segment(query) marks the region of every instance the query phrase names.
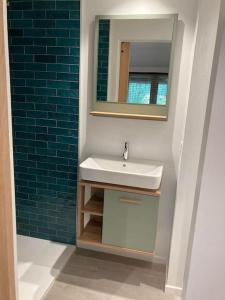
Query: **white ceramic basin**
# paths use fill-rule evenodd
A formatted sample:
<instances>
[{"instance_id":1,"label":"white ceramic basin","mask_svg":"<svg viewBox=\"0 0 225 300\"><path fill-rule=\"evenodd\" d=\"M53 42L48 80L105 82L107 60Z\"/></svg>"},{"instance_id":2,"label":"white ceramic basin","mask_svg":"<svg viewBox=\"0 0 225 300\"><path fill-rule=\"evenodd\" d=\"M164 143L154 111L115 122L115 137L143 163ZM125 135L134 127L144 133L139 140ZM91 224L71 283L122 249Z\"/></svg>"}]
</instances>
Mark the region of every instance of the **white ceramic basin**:
<instances>
[{"instance_id":1,"label":"white ceramic basin","mask_svg":"<svg viewBox=\"0 0 225 300\"><path fill-rule=\"evenodd\" d=\"M160 162L144 160L136 160L130 159L127 161L123 161L121 157L107 156L91 156L80 164L80 169L81 179L86 180L115 184L151 189L158 189L160 186L163 170L163 164Z\"/></svg>"}]
</instances>

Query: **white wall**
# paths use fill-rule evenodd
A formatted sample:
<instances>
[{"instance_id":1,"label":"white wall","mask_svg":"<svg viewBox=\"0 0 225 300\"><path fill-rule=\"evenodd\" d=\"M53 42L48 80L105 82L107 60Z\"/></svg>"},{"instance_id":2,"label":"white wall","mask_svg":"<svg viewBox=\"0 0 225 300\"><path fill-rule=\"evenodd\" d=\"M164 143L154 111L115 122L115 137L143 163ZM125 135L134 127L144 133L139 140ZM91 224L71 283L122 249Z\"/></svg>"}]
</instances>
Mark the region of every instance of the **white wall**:
<instances>
[{"instance_id":1,"label":"white wall","mask_svg":"<svg viewBox=\"0 0 225 300\"><path fill-rule=\"evenodd\" d=\"M190 92L183 150L179 177L178 179L177 196L174 221L172 242L171 247L169 272L167 284L168 288L173 287L182 288L185 265L190 229L197 178L204 125L206 109L207 105L214 52L220 7L220 0L200 0L198 12L198 21L196 35L196 43Z\"/></svg>"},{"instance_id":2,"label":"white wall","mask_svg":"<svg viewBox=\"0 0 225 300\"><path fill-rule=\"evenodd\" d=\"M214 92L212 99L212 107L211 116L209 122L209 131L208 128L208 119L205 132L206 141L203 145L202 154L204 158L203 163L203 168L198 181L200 182L196 196L195 207L197 211L193 220L194 225L193 228L192 241L190 249L191 253L188 262L188 270L184 299L189 300L197 299L200 300L225 300L225 287L224 283L225 273L225 236L224 232L225 224L225 200L224 202L225 188L224 182L225 176L225 138L224 134L225 122L225 100L225 88L224 84L225 72L225 29L224 18L225 14L223 12L223 35Z\"/></svg>"},{"instance_id":3,"label":"white wall","mask_svg":"<svg viewBox=\"0 0 225 300\"><path fill-rule=\"evenodd\" d=\"M82 0L81 23L81 67L80 78L81 82L80 97L80 161L92 153L99 153L121 155L124 141L127 140L130 142L130 157L160 160L165 161L165 169L162 187L162 195L160 201L158 227L156 246L156 255L164 259L168 259L173 218L176 187L176 174L175 170L178 168L180 151L180 144L185 120L185 116L189 92L189 86L192 63L192 53L196 16L196 0L187 0L126 0L122 1L118 0ZM179 13L178 41L177 45L170 105L169 118L168 122L162 122L94 117L89 115L90 108L92 100L92 87L94 30L93 24L95 15L108 14L148 14ZM176 121L181 112L183 117ZM183 111L176 110L177 106ZM174 127L176 131L174 134Z\"/></svg>"}]
</instances>

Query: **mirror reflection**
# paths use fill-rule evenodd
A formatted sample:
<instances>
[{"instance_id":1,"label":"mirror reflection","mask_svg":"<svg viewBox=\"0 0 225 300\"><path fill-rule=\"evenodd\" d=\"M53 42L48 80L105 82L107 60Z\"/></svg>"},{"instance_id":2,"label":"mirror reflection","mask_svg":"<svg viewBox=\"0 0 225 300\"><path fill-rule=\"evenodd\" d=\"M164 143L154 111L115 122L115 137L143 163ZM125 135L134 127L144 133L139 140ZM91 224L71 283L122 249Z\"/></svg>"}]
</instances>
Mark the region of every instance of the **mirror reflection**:
<instances>
[{"instance_id":1,"label":"mirror reflection","mask_svg":"<svg viewBox=\"0 0 225 300\"><path fill-rule=\"evenodd\" d=\"M171 46L171 43L165 42L121 42L120 67L120 75L119 84L118 101L120 102L142 104L152 104L165 105L166 103L168 79L169 66Z\"/></svg>"},{"instance_id":2,"label":"mirror reflection","mask_svg":"<svg viewBox=\"0 0 225 300\"><path fill-rule=\"evenodd\" d=\"M159 105L166 105L168 94L168 80L170 64L173 27L171 21L165 20L120 20L100 19L98 29L98 52L97 75L97 101L132 104Z\"/></svg>"}]
</instances>

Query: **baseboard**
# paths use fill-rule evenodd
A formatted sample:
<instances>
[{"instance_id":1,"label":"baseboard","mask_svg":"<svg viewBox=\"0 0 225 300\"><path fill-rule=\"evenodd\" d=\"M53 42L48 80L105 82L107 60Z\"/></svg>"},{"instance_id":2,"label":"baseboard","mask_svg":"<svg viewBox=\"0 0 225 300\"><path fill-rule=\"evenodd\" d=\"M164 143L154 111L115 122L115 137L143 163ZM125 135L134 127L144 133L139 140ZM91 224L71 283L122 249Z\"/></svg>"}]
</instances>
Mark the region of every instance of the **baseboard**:
<instances>
[{"instance_id":1,"label":"baseboard","mask_svg":"<svg viewBox=\"0 0 225 300\"><path fill-rule=\"evenodd\" d=\"M166 265L167 261L165 257L157 256L158 255L153 255L152 260L153 263Z\"/></svg>"},{"instance_id":2,"label":"baseboard","mask_svg":"<svg viewBox=\"0 0 225 300\"><path fill-rule=\"evenodd\" d=\"M182 288L170 285L166 285L165 288L165 294L169 295L173 295L179 297L183 296L182 295L183 288L182 290Z\"/></svg>"}]
</instances>

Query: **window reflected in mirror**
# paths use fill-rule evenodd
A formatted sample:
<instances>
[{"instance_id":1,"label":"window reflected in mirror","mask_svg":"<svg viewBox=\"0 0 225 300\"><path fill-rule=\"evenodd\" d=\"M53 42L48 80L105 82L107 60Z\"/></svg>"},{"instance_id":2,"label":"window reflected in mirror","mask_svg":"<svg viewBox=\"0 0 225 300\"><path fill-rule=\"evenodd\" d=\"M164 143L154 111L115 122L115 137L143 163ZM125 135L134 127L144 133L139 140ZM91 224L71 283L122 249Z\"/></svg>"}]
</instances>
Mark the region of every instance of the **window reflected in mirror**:
<instances>
[{"instance_id":1,"label":"window reflected in mirror","mask_svg":"<svg viewBox=\"0 0 225 300\"><path fill-rule=\"evenodd\" d=\"M168 86L168 77L171 47L171 43L163 42L122 42L121 45L120 68L119 91L118 101L121 102L137 104L147 104L166 105ZM121 70L121 68L125 68L125 70ZM126 47L123 47L125 43ZM122 50L125 48L126 51ZM122 61L125 60L125 63Z\"/></svg>"}]
</instances>

